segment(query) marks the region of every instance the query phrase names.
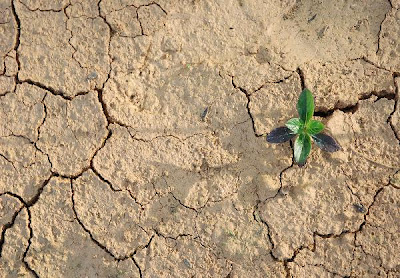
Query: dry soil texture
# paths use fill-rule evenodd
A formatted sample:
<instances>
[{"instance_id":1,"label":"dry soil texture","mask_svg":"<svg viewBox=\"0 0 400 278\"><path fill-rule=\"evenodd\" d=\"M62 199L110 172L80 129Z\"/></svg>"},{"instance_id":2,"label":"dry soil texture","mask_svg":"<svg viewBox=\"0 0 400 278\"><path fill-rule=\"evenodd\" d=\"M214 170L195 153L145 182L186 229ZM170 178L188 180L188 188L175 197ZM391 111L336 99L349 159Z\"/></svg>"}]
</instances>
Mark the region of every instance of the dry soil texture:
<instances>
[{"instance_id":1,"label":"dry soil texture","mask_svg":"<svg viewBox=\"0 0 400 278\"><path fill-rule=\"evenodd\" d=\"M0 277L222 277L226 278L257 277L400 277L400 35L400 0L394 0L124 0L0 0ZM266 142L265 134L295 115L298 95L307 86L315 95L317 116L343 148L335 154L323 153L315 146L305 168L293 165L291 144L272 145Z\"/></svg>"}]
</instances>

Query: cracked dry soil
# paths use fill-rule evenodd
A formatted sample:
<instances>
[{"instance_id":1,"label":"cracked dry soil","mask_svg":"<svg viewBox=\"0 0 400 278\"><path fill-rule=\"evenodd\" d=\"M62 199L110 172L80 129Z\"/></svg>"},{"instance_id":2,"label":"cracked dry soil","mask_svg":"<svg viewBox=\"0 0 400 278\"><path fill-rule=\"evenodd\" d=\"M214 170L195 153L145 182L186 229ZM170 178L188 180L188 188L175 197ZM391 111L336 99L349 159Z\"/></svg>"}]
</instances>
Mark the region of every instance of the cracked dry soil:
<instances>
[{"instance_id":1,"label":"cracked dry soil","mask_svg":"<svg viewBox=\"0 0 400 278\"><path fill-rule=\"evenodd\" d=\"M0 0L0 277L377 277L400 278L400 106L399 102L400 72L400 0L333 1L259 0L190 1L182 0ZM291 144L268 145L263 135L293 116L298 95L305 86L316 95L316 114L344 149L328 155L315 147L304 169L293 165Z\"/></svg>"}]
</instances>

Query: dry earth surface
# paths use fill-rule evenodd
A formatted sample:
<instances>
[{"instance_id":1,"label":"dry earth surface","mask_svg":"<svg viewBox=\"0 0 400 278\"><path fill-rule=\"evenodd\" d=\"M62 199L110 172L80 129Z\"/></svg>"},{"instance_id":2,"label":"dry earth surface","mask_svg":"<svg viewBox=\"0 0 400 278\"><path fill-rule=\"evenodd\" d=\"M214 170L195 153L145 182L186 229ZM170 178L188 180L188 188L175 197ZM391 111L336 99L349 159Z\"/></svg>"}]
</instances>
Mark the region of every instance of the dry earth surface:
<instances>
[{"instance_id":1,"label":"dry earth surface","mask_svg":"<svg viewBox=\"0 0 400 278\"><path fill-rule=\"evenodd\" d=\"M400 0L282 0L0 0L0 277L389 277L400 277L400 106L399 102L400 72ZM305 167L293 165L291 144L271 145L266 142L264 135L296 114L295 105L299 94L305 86L315 94L317 115L342 146L342 151L332 154L324 153L315 147Z\"/></svg>"}]
</instances>

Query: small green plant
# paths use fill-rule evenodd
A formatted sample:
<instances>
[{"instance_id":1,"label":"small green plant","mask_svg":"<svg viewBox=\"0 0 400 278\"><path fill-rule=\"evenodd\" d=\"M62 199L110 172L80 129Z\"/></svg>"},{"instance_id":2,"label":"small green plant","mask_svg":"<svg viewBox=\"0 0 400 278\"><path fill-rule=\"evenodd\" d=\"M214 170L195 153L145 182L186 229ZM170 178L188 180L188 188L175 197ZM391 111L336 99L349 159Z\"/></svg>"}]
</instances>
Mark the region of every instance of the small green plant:
<instances>
[{"instance_id":1,"label":"small green plant","mask_svg":"<svg viewBox=\"0 0 400 278\"><path fill-rule=\"evenodd\" d=\"M290 140L298 135L294 143L294 161L300 166L304 165L311 150L311 141L312 139L317 146L323 150L329 152L334 152L340 150L341 148L334 138L321 132L323 131L324 125L320 121L312 119L314 112L314 99L312 94L308 89L304 89L300 95L297 105L297 110L300 118L293 118L288 121L284 127L279 127L271 131L266 138L269 143L282 143Z\"/></svg>"}]
</instances>

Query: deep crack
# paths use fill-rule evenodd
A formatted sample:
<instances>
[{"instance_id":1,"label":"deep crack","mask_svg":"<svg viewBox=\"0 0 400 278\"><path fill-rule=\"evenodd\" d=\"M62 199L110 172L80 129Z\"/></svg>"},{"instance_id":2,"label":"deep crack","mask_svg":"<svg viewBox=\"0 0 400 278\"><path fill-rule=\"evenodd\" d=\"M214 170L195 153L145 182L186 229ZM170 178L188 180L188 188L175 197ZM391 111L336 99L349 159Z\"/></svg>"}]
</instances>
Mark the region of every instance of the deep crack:
<instances>
[{"instance_id":1,"label":"deep crack","mask_svg":"<svg viewBox=\"0 0 400 278\"><path fill-rule=\"evenodd\" d=\"M377 47L376 54L378 54L380 49L380 43L382 30L382 26L385 21L386 20L389 13L393 10L393 6L390 0L388 0L389 3L391 7L389 11L385 13L385 15L379 26L379 30L377 36L378 36L377 43Z\"/></svg>"},{"instance_id":2,"label":"deep crack","mask_svg":"<svg viewBox=\"0 0 400 278\"><path fill-rule=\"evenodd\" d=\"M26 260L27 254L31 245L33 236L34 234L33 235L32 222L31 213L29 209L30 208L27 208L28 218L28 224L29 234L28 245L23 255L22 262L23 260L24 265L26 268L34 277L39 278L39 276L36 272L29 264Z\"/></svg>"},{"instance_id":3,"label":"deep crack","mask_svg":"<svg viewBox=\"0 0 400 278\"><path fill-rule=\"evenodd\" d=\"M133 254L129 256L119 257L115 256L106 246L102 244L97 240L94 237L91 232L82 222L79 217L75 208L74 191L73 183L72 178L70 181L71 193L72 209L75 216L75 218L84 231L88 234L91 239L96 245L102 249L109 255L117 261L122 261L132 257Z\"/></svg>"},{"instance_id":4,"label":"deep crack","mask_svg":"<svg viewBox=\"0 0 400 278\"><path fill-rule=\"evenodd\" d=\"M11 228L14 224L17 217L21 210L24 209L24 203L25 203L20 196L17 195L10 192L6 192L1 194L0 195L9 195L15 198L17 198L22 205L21 206L17 211L15 211L10 222L6 223L4 226L0 236L0 258L2 257L2 253L3 247L5 240L5 234L7 230Z\"/></svg>"},{"instance_id":5,"label":"deep crack","mask_svg":"<svg viewBox=\"0 0 400 278\"><path fill-rule=\"evenodd\" d=\"M353 114L359 109L359 105L360 101L369 99L374 96L376 96L378 100L384 98L390 100L395 99L395 94L391 92L384 90L380 91L373 91L363 95L359 96L358 100L355 104L351 104L347 106L342 107L338 107L336 104L335 107L331 109L323 109L317 106L315 110L314 115L319 117L326 118L330 117L335 111L341 111L345 113L349 113Z\"/></svg>"},{"instance_id":6,"label":"deep crack","mask_svg":"<svg viewBox=\"0 0 400 278\"><path fill-rule=\"evenodd\" d=\"M236 86L236 85L234 82L233 76L231 76L231 82L233 86L235 89L239 89L246 97L247 99L247 103L246 107L247 111L252 123L252 128L254 133L256 137L262 137L263 135L258 134L256 130L255 121L252 114L251 115L250 104L250 100L251 102L250 95L246 90L240 87Z\"/></svg>"}]
</instances>

